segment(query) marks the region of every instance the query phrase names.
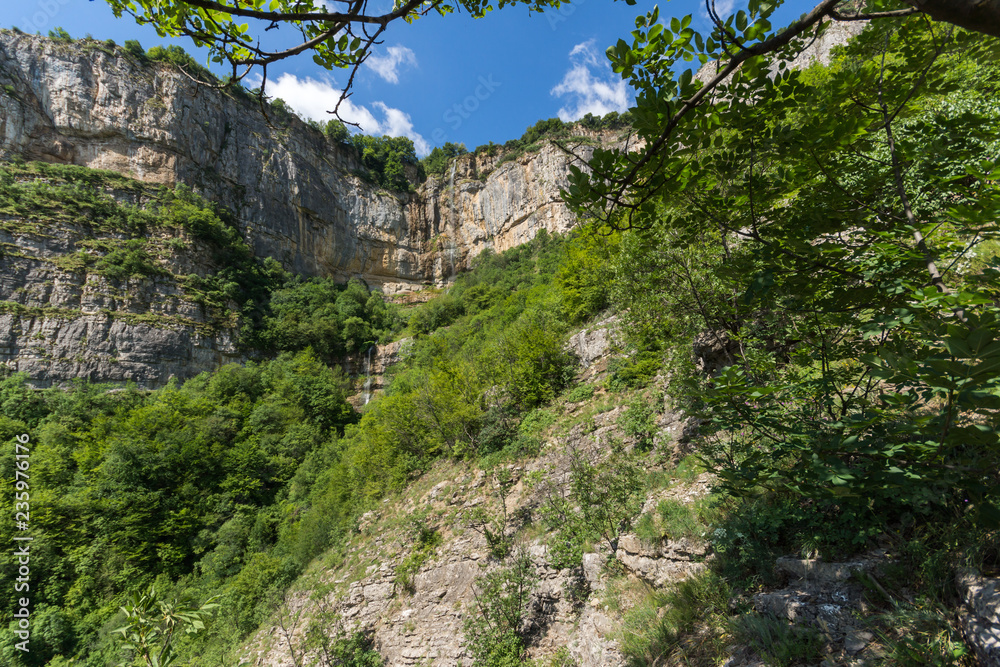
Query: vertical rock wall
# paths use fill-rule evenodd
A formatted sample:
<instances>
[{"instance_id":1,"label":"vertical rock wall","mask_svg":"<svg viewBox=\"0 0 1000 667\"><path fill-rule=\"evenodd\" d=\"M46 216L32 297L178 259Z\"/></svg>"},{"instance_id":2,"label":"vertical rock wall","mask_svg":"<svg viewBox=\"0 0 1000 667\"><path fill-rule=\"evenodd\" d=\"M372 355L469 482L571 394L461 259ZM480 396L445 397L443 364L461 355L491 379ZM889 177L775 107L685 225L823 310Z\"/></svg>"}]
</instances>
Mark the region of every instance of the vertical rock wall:
<instances>
[{"instance_id":1,"label":"vertical rock wall","mask_svg":"<svg viewBox=\"0 0 1000 667\"><path fill-rule=\"evenodd\" d=\"M289 270L307 276L358 277L389 294L416 290L427 284L444 284L486 248L502 251L531 239L541 229L561 233L576 223L560 198L573 159L552 144L500 164L502 156L461 156L447 178L429 178L409 192L387 192L359 177L361 167L352 148L334 144L297 117L265 117L255 101L198 83L170 64L145 62L121 48L90 40L72 43L0 30L0 158L14 157L110 170L150 184L186 184L233 211L241 232L258 257L275 257ZM53 262L63 244L49 242L66 235L59 225L33 219L31 233L17 234L17 221L7 221L8 235L2 240L17 279L0 282L0 301L9 304L0 321L0 360L44 385L84 375L98 381L135 379L147 386L160 386L171 374L183 379L237 357L235 329L205 337L188 314L191 325L151 327L140 319L162 322L160 304L174 302L173 288L153 282L114 287L123 291L113 311L126 302L130 319L109 319L108 308L89 309L87 277L60 272ZM87 341L82 350L68 341L71 337ZM578 149L586 158L593 151L590 144ZM202 275L211 267L195 267Z\"/></svg>"}]
</instances>

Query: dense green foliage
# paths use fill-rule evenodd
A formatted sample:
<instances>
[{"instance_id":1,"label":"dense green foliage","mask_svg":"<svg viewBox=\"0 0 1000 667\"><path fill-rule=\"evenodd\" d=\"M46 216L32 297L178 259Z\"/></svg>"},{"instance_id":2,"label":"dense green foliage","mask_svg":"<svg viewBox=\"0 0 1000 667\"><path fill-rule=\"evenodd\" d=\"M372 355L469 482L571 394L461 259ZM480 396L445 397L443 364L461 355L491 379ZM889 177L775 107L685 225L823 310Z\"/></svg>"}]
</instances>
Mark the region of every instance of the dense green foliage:
<instances>
[{"instance_id":1,"label":"dense green foliage","mask_svg":"<svg viewBox=\"0 0 1000 667\"><path fill-rule=\"evenodd\" d=\"M457 144L450 142L446 142L442 147L434 147L428 155L421 160L421 163L427 175L444 175L451 163L452 159L468 152L464 144Z\"/></svg>"},{"instance_id":2,"label":"dense green foliage","mask_svg":"<svg viewBox=\"0 0 1000 667\"><path fill-rule=\"evenodd\" d=\"M358 434L367 451L357 464L398 482L436 455L477 456L519 445L517 426L524 413L556 395L572 378L575 360L563 350L559 292L552 278L564 242L542 234L531 243L500 255L484 254L477 262L475 270L459 279L447 294L419 307L410 317L410 330L419 334L406 361L397 368L390 389L363 416Z\"/></svg>"},{"instance_id":3,"label":"dense green foliage","mask_svg":"<svg viewBox=\"0 0 1000 667\"><path fill-rule=\"evenodd\" d=\"M366 350L375 343L386 342L403 326L397 311L386 303L380 294L371 291L358 280L351 280L346 287L328 279L303 280L294 278L271 293L268 305L268 314L264 317L259 330L254 332L254 340L261 348L282 351L296 351L310 347L329 362L341 358L344 354Z\"/></svg>"},{"instance_id":4,"label":"dense green foliage","mask_svg":"<svg viewBox=\"0 0 1000 667\"><path fill-rule=\"evenodd\" d=\"M192 597L204 599L224 582L227 621L247 632L261 619L256 610L265 592L278 581L288 582L331 537L312 534L304 543L296 534L297 522L281 521L286 512L307 502L311 479L302 479L309 462L329 451L346 425L357 419L346 401L343 375L319 362L313 354L305 352L258 365L236 366L149 394L130 389L109 394L106 387L79 384L71 391L49 390L38 395L25 387L23 376L7 376L0 385L4 414L0 426L5 441L19 433L32 433L33 581L37 584L36 611L56 614L63 629L56 642L35 642L31 654L15 658L11 646L3 646L6 664L43 664L55 654L78 654L93 664L103 664L111 648L100 640L100 628L113 621L120 597L160 578L160 584L197 574ZM13 474L3 478L4 502L12 512ZM13 449L7 448L1 465L7 473L13 469ZM2 567L11 578L15 562L5 557ZM339 524L337 517L328 515L329 531Z\"/></svg>"},{"instance_id":5,"label":"dense green foliage","mask_svg":"<svg viewBox=\"0 0 1000 667\"><path fill-rule=\"evenodd\" d=\"M602 271L581 275L573 269L578 266L596 267L606 255L599 237L585 231L567 238L552 237L543 230L534 241L497 255L488 250L475 259L475 271L458 276L448 292L414 311L409 320L409 329L417 334L426 333L450 324L463 316L474 317L503 305L513 291L533 296L564 320L568 313L573 321L579 321L606 308L610 284L605 282L609 274Z\"/></svg>"},{"instance_id":6,"label":"dense green foliage","mask_svg":"<svg viewBox=\"0 0 1000 667\"><path fill-rule=\"evenodd\" d=\"M362 134L353 134L348 141L357 153L368 174L378 185L393 190L406 191L410 189L411 185L406 172L406 165L418 165L413 141L406 137L374 137Z\"/></svg>"},{"instance_id":7,"label":"dense green foliage","mask_svg":"<svg viewBox=\"0 0 1000 667\"><path fill-rule=\"evenodd\" d=\"M353 148L364 169L357 174L370 182L388 190L399 191L406 191L414 189L410 178L418 178L424 173L422 168L429 156L422 161L418 160L412 140L406 137L374 136L350 132L343 122L334 117L325 122L315 122L310 120L309 124L322 132L330 142L336 146ZM289 114L293 113L279 97L272 101L272 108L277 108L281 113ZM435 148L439 153L441 149Z\"/></svg>"},{"instance_id":8,"label":"dense green foliage","mask_svg":"<svg viewBox=\"0 0 1000 667\"><path fill-rule=\"evenodd\" d=\"M574 240L542 234L530 244L499 255L488 253L440 301L460 304L458 312L432 320L418 313L439 313L435 300L416 308L411 317L417 334L384 395L374 398L359 418L345 402L345 379L320 360L362 349L399 329L399 314L356 281L343 288L326 281L292 279L265 301L258 336L289 352L271 361L231 367L153 392L121 391L80 383L72 391L29 389L20 375L0 381L0 439L28 432L32 438L34 545L39 557L37 615L40 639L26 659L7 645L0 648L10 665L40 664L76 655L84 664L103 665L118 654L110 632L124 624L118 607L153 583L164 598L203 600L219 594L217 617L205 632L176 639L173 650L193 665L211 665L274 611L281 592L311 560L348 536L357 516L388 491L400 488L439 456L477 457L497 452L525 452L536 446L517 428L523 417L569 386L576 360L563 351L564 304L556 274ZM403 576L429 556L440 538L432 531L420 532ZM0 462L6 508L11 511L13 450L7 447ZM15 565L8 555L0 565L6 572ZM5 607L4 624L13 610Z\"/></svg>"},{"instance_id":9,"label":"dense green foliage","mask_svg":"<svg viewBox=\"0 0 1000 667\"><path fill-rule=\"evenodd\" d=\"M349 131L343 122L336 119L332 119L322 126L325 135L335 144L343 144L348 143L350 136Z\"/></svg>"},{"instance_id":10,"label":"dense green foliage","mask_svg":"<svg viewBox=\"0 0 1000 667\"><path fill-rule=\"evenodd\" d=\"M964 521L994 526L998 513L997 369L1000 349L992 257L980 257L978 268L968 260L996 234L999 107L992 101L1000 78L995 62L997 42L916 19L874 23L830 65L800 72L775 65L776 77L759 63L741 70L725 88L733 94L699 112L704 124L695 121L677 128L673 152L664 153L642 204L613 213L608 225L636 228L621 237L619 278L613 292L625 314L633 344L675 359L675 370L692 378L685 387L673 384L675 399L703 415L704 457L729 493L750 497L767 494L781 528L762 527L752 544L768 544L767 532L784 534L783 543L848 550L862 548L891 521ZM654 65L659 77L673 77L658 59L630 58L621 44L613 58L640 89L662 89L663 80L644 78ZM704 331L730 357L714 361L710 378L694 372L687 353L693 335ZM649 98L634 112L644 131L653 131L655 100ZM604 185L579 179L573 195L594 202ZM618 155L598 152L594 164L608 170ZM637 45L662 41L655 31L636 33ZM680 87L696 85L681 76Z\"/></svg>"},{"instance_id":11,"label":"dense green foliage","mask_svg":"<svg viewBox=\"0 0 1000 667\"><path fill-rule=\"evenodd\" d=\"M7 216L31 219L42 219L56 223L81 223L118 231L144 232L150 220L141 209L117 205L116 201L102 192L106 187L137 196L143 192L143 184L113 172L37 162L14 161L0 164L0 211Z\"/></svg>"},{"instance_id":12,"label":"dense green foliage","mask_svg":"<svg viewBox=\"0 0 1000 667\"><path fill-rule=\"evenodd\" d=\"M209 619L218 605L211 600L199 606L186 601L166 601L161 599L153 586L146 591L134 594L131 601L121 608L126 620L126 625L113 631L122 635L122 648L132 655L131 663L140 662L145 667L169 667L176 662L177 654L174 648L174 642L177 636L196 634L205 629L205 622Z\"/></svg>"}]
</instances>

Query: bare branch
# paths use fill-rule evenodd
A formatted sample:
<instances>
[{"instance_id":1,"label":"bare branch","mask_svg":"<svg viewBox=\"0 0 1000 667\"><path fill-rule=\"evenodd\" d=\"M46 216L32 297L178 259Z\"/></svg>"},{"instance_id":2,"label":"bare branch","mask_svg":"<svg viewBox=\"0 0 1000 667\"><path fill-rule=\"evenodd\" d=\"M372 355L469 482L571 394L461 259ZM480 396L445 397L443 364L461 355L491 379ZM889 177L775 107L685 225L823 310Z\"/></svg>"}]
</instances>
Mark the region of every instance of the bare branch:
<instances>
[{"instance_id":1,"label":"bare branch","mask_svg":"<svg viewBox=\"0 0 1000 667\"><path fill-rule=\"evenodd\" d=\"M927 14L936 21L946 22L973 31L994 36L1000 36L1000 0L903 0L908 4L918 10Z\"/></svg>"},{"instance_id":2,"label":"bare branch","mask_svg":"<svg viewBox=\"0 0 1000 667\"><path fill-rule=\"evenodd\" d=\"M884 12L868 13L844 14L833 9L829 14L830 18L840 22L855 21L867 21L888 18L899 18L919 13L922 11L914 7L904 9Z\"/></svg>"},{"instance_id":3,"label":"bare branch","mask_svg":"<svg viewBox=\"0 0 1000 667\"><path fill-rule=\"evenodd\" d=\"M424 0L411 0L394 11L380 15L365 15L352 11L347 13L337 12L276 12L240 7L238 3L230 5L212 0L185 0L186 4L207 10L220 12L246 18L251 18L275 22L363 23L385 25L416 10L416 8L423 4ZM439 6L443 0L435 0L427 9Z\"/></svg>"}]
</instances>

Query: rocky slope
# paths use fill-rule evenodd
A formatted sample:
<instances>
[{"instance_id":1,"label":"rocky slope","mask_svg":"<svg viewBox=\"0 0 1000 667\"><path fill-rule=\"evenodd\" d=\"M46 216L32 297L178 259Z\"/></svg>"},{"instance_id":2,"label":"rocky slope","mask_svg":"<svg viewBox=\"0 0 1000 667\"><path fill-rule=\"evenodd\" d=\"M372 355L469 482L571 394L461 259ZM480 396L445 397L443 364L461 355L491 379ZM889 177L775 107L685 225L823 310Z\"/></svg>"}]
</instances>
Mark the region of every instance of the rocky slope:
<instances>
[{"instance_id":1,"label":"rocky slope","mask_svg":"<svg viewBox=\"0 0 1000 667\"><path fill-rule=\"evenodd\" d=\"M594 464L606 463L614 441L634 446L622 427L627 410L622 395L602 396L616 323L603 322L574 336L570 344L590 359L580 378L595 389L593 396L575 403L566 395L545 408L553 418L539 456L504 464L490 473L466 462L440 461L410 485L361 517L346 546L319 556L235 658L255 667L292 667L305 664L327 664L315 638L344 636L359 631L368 636L387 667L459 666L473 663L464 626L479 614L483 576L511 561L499 561L475 519L477 509L508 518L505 533L530 557L530 596L521 626L532 665L551 667L623 667L630 664L723 664L729 667L761 667L779 664L882 665L899 642L885 622L894 607L912 599L904 588L893 603L879 581L889 581L897 550L879 547L840 562L828 562L795 554L774 558L774 576L745 588L727 589L725 602L713 609L688 607L691 625L677 636L664 620L680 598L667 596L682 582L709 582L720 561L718 538L726 523L697 525L693 532L682 523L664 524L658 540L642 529L642 519L662 515L664 502L691 509L694 517L710 506L713 475L670 464L688 449L695 424L664 404L657 420L653 448L641 456L648 479L642 506L612 550L604 541L588 545L579 567L560 569L547 544L554 544L542 517L551 492L568 493L572 458L581 455ZM1000 578L961 568L955 574L956 599L953 612L970 652L983 665L1000 665ZM440 538L426 558L412 561L419 548L415 526ZM911 655L932 655L937 639L916 635ZM660 637L660 643L630 642L630 634ZM505 470L510 478L504 494L496 470ZM379 350L380 365L399 351ZM653 652L636 654L644 645Z\"/></svg>"},{"instance_id":2,"label":"rocky slope","mask_svg":"<svg viewBox=\"0 0 1000 667\"><path fill-rule=\"evenodd\" d=\"M404 667L433 664L448 667L471 664L472 656L465 644L464 621L477 614L477 587L483 574L501 566L474 518L477 508L497 517L506 509L506 535L531 557L533 585L524 624L529 654L541 665L575 665L579 667L623 667L628 663L620 648L622 611L616 606L622 594L609 586L662 587L703 569L709 545L699 538L681 537L650 544L631 533L622 536L614 553L603 543L584 554L582 568L558 568L539 534L541 508L552 488L565 489L573 456L582 456L596 463L606 458L612 441L629 441L618 425L625 407L597 406L599 398L576 403L562 401L553 409L559 416L548 430L540 457L504 466L511 478L505 494L496 475L461 462L440 462L400 494L385 500L378 510L363 515L347 549L321 557L285 598L282 605L238 656L253 666L290 667L322 658L307 638L318 626L327 637L359 631L369 635L387 667ZM702 475L691 482L668 484L651 492L640 513L649 513L666 497L688 504L708 494L708 476ZM441 542L417 568L406 570L407 559L417 550L412 529L417 523L439 536ZM667 411L660 417L657 449L669 459L680 416ZM588 345L595 366L607 361L609 336Z\"/></svg>"}]
</instances>

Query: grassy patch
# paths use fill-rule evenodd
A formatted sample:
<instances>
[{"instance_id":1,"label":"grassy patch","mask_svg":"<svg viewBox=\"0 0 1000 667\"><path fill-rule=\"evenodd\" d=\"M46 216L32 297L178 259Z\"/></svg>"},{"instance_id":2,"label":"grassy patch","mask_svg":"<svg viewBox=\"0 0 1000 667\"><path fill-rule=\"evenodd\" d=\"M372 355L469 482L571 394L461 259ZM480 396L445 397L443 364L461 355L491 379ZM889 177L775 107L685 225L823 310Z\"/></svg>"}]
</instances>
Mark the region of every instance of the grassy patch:
<instances>
[{"instance_id":1,"label":"grassy patch","mask_svg":"<svg viewBox=\"0 0 1000 667\"><path fill-rule=\"evenodd\" d=\"M45 306L28 306L12 301L0 301L0 311L22 317L58 319L73 319L81 316L81 311L77 309L69 309Z\"/></svg>"},{"instance_id":2,"label":"grassy patch","mask_svg":"<svg viewBox=\"0 0 1000 667\"><path fill-rule=\"evenodd\" d=\"M52 262L58 269L67 273L80 273L86 271L88 267L94 263L94 256L84 251L77 251L72 253L61 255L53 259Z\"/></svg>"},{"instance_id":3,"label":"grassy patch","mask_svg":"<svg viewBox=\"0 0 1000 667\"><path fill-rule=\"evenodd\" d=\"M705 471L705 465L694 455L689 455L679 462L673 473L674 477L681 482L690 483L696 479L698 475Z\"/></svg>"},{"instance_id":4,"label":"grassy patch","mask_svg":"<svg viewBox=\"0 0 1000 667\"><path fill-rule=\"evenodd\" d=\"M734 634L739 642L748 645L767 664L776 667L791 667L797 665L811 665L823 659L824 638L818 630L795 625L785 620L765 615L750 613L737 618L732 622Z\"/></svg>"},{"instance_id":5,"label":"grassy patch","mask_svg":"<svg viewBox=\"0 0 1000 667\"><path fill-rule=\"evenodd\" d=\"M413 578L419 570L422 565L432 558L437 548L443 541L441 536L436 529L429 526L426 522L426 517L416 515L410 519L413 538L413 549L396 568L396 583L404 590L410 593L415 592L415 588Z\"/></svg>"},{"instance_id":6,"label":"grassy patch","mask_svg":"<svg viewBox=\"0 0 1000 667\"><path fill-rule=\"evenodd\" d=\"M649 544L656 544L665 539L693 538L702 536L708 529L701 519L699 512L699 506L703 506L708 502L704 500L694 505L686 504L671 498L660 501L654 511L643 514L636 525L636 533L640 539Z\"/></svg>"},{"instance_id":7,"label":"grassy patch","mask_svg":"<svg viewBox=\"0 0 1000 667\"><path fill-rule=\"evenodd\" d=\"M565 393L563 397L564 401L568 403L577 403L589 400L594 395L596 388L594 385L588 384L582 384L574 387Z\"/></svg>"},{"instance_id":8,"label":"grassy patch","mask_svg":"<svg viewBox=\"0 0 1000 667\"><path fill-rule=\"evenodd\" d=\"M641 582L634 581L609 587L609 608L614 607L624 611L619 640L623 652L634 667L649 667L668 664L701 665L715 665L725 654L731 639L729 616L730 589L725 581L712 571L706 570L664 591L658 591Z\"/></svg>"}]
</instances>

